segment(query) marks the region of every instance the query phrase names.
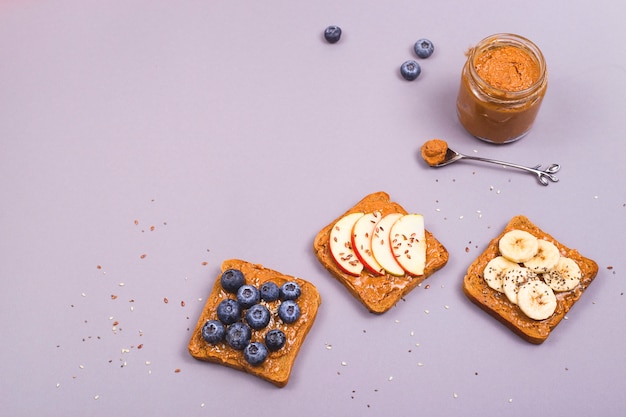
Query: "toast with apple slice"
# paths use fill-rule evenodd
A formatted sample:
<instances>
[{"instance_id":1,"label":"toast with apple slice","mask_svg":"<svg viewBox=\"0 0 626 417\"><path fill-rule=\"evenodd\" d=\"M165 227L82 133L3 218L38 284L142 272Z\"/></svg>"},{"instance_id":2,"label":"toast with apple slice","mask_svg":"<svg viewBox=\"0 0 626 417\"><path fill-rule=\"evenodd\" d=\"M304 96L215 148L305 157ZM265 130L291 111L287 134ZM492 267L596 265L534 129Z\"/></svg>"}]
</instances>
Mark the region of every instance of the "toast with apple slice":
<instances>
[{"instance_id":1,"label":"toast with apple slice","mask_svg":"<svg viewBox=\"0 0 626 417\"><path fill-rule=\"evenodd\" d=\"M188 351L195 359L216 363L249 373L268 381L279 387L283 387L288 383L294 362L307 335L315 321L321 298L315 286L307 281L266 268L261 265L234 259L223 262L218 276L199 318L188 345ZM256 317L251 312L268 314L263 322L263 315ZM232 285L236 280L229 277L238 277L239 283ZM247 337L240 337L244 332L249 332ZM229 307L221 310L220 304ZM283 309L286 305L292 309Z\"/></svg>"},{"instance_id":2,"label":"toast with apple slice","mask_svg":"<svg viewBox=\"0 0 626 417\"><path fill-rule=\"evenodd\" d=\"M448 260L448 252L432 233L423 228L423 217L408 213L400 204L390 201L389 195L384 192L376 192L365 197L355 205L321 230L315 237L313 246L315 254L321 264L358 300L372 313L381 314L387 311L412 290L435 272L444 267ZM388 230L395 226L398 230L421 225L423 231L421 236L407 236L408 246L403 247L369 235L370 239L376 239L376 243L384 242L384 249L377 257L368 257L368 250L363 251L362 255L333 256L338 247L352 248L359 235L358 231L354 236L353 231L362 228L359 218L365 218L379 227L371 228L369 234L380 232L380 224L387 223L382 229ZM400 257L404 257L403 266L398 262ZM347 228L338 233L344 224ZM415 249L416 256L410 256ZM398 253L394 254L394 247Z\"/></svg>"},{"instance_id":3,"label":"toast with apple slice","mask_svg":"<svg viewBox=\"0 0 626 417\"><path fill-rule=\"evenodd\" d=\"M499 236L491 240L482 254L469 266L463 281L463 291L471 301L528 342L535 344L542 344L579 299L598 273L598 266L595 261L583 256L576 250L567 247L542 230L524 216L519 215L511 219ZM504 240L515 234L520 241L514 249L517 255L531 246L522 244L528 233L540 242L557 248L555 256L561 259L568 259L575 264L577 275L575 284L565 288L564 276L559 276L559 282L550 282L549 278L552 274L547 270L553 267L527 272L541 255L537 254L531 259L520 258L509 256L513 261L503 260L502 252L510 249L512 242ZM493 268L502 268L503 274L499 279L510 282L511 272L517 273L519 278L519 271L524 271L524 281L530 281L530 285L545 287L548 282L557 289L553 290L547 289L553 304L547 315L533 318L515 298L516 294L493 283L493 279L498 277ZM499 266L488 266L493 259L502 261ZM516 289L518 297L522 286Z\"/></svg>"}]
</instances>

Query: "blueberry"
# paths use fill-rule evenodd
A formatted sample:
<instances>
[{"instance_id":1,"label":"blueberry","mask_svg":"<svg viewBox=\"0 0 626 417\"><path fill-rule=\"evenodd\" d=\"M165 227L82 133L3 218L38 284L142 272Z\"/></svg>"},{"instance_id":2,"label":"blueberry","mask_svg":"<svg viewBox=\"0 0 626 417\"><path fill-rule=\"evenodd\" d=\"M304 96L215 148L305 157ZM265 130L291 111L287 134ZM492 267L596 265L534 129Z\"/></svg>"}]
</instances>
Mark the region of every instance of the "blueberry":
<instances>
[{"instance_id":1,"label":"blueberry","mask_svg":"<svg viewBox=\"0 0 626 417\"><path fill-rule=\"evenodd\" d=\"M285 345L286 341L286 336L281 330L277 329L272 329L266 334L265 339L265 343L267 347L270 351L276 351L280 349Z\"/></svg>"},{"instance_id":2,"label":"blueberry","mask_svg":"<svg viewBox=\"0 0 626 417\"><path fill-rule=\"evenodd\" d=\"M220 281L222 286L225 291L232 293L236 293L241 286L245 284L245 278L243 274L240 270L234 269L228 269L222 273Z\"/></svg>"},{"instance_id":3,"label":"blueberry","mask_svg":"<svg viewBox=\"0 0 626 417\"><path fill-rule=\"evenodd\" d=\"M250 341L251 337L251 330L249 326L244 323L240 322L236 322L229 326L228 326L225 337L228 345L234 349L239 350L243 350L247 346Z\"/></svg>"},{"instance_id":4,"label":"blueberry","mask_svg":"<svg viewBox=\"0 0 626 417\"><path fill-rule=\"evenodd\" d=\"M260 330L266 327L269 323L271 317L270 312L267 307L261 304L256 304L247 310L245 315L246 321L251 328L255 330Z\"/></svg>"},{"instance_id":5,"label":"blueberry","mask_svg":"<svg viewBox=\"0 0 626 417\"><path fill-rule=\"evenodd\" d=\"M283 284L280 288L280 295L283 300L294 300L298 298L301 294L301 289L298 283L294 281L290 281Z\"/></svg>"},{"instance_id":6,"label":"blueberry","mask_svg":"<svg viewBox=\"0 0 626 417\"><path fill-rule=\"evenodd\" d=\"M278 299L280 295L280 291L278 285L273 282L269 281L262 284L260 288L260 295L262 300L269 302L274 301Z\"/></svg>"},{"instance_id":7,"label":"blueberry","mask_svg":"<svg viewBox=\"0 0 626 417\"><path fill-rule=\"evenodd\" d=\"M225 299L217 306L217 314L218 318L223 324L228 325L237 322L241 317L241 310L238 302L233 299Z\"/></svg>"},{"instance_id":8,"label":"blueberry","mask_svg":"<svg viewBox=\"0 0 626 417\"><path fill-rule=\"evenodd\" d=\"M249 364L253 366L257 366L263 363L268 355L268 351L265 345L261 343L257 342L252 342L245 347L244 352L244 358Z\"/></svg>"},{"instance_id":9,"label":"blueberry","mask_svg":"<svg viewBox=\"0 0 626 417\"><path fill-rule=\"evenodd\" d=\"M216 320L208 320L202 328L201 334L205 341L211 344L216 344L222 341L225 334L225 330L224 326L220 321Z\"/></svg>"},{"instance_id":10,"label":"blueberry","mask_svg":"<svg viewBox=\"0 0 626 417\"><path fill-rule=\"evenodd\" d=\"M249 308L256 304L260 301L260 293L258 289L254 286L250 285L242 285L237 291L237 300L241 307L245 309Z\"/></svg>"},{"instance_id":11,"label":"blueberry","mask_svg":"<svg viewBox=\"0 0 626 417\"><path fill-rule=\"evenodd\" d=\"M403 78L409 81L413 81L420 75L421 71L421 67L415 60L409 60L404 62L401 66L400 71Z\"/></svg>"},{"instance_id":12,"label":"blueberry","mask_svg":"<svg viewBox=\"0 0 626 417\"><path fill-rule=\"evenodd\" d=\"M280 318L284 323L289 324L293 323L299 319L300 315L300 309L298 305L295 301L291 300L286 300L281 303L278 310L278 314Z\"/></svg>"},{"instance_id":13,"label":"blueberry","mask_svg":"<svg viewBox=\"0 0 626 417\"><path fill-rule=\"evenodd\" d=\"M326 28L324 32L324 36L327 42L333 44L339 41L342 34L342 31L340 27L333 25L331 25Z\"/></svg>"},{"instance_id":14,"label":"blueberry","mask_svg":"<svg viewBox=\"0 0 626 417\"><path fill-rule=\"evenodd\" d=\"M417 41L414 46L414 50L416 54L420 58L427 58L432 55L434 51L434 47L433 43L429 40L424 38Z\"/></svg>"}]
</instances>

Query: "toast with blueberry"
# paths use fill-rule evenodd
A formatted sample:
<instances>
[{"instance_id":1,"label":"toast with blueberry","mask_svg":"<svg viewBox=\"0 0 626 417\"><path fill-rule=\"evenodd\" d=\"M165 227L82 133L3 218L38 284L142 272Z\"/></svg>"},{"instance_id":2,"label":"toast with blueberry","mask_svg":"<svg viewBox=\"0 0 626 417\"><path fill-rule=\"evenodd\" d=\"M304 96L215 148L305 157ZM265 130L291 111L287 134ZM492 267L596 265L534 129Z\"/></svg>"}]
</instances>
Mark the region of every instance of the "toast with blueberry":
<instances>
[{"instance_id":1,"label":"toast with blueberry","mask_svg":"<svg viewBox=\"0 0 626 417\"><path fill-rule=\"evenodd\" d=\"M346 287L348 291L372 313L380 314L387 311L412 290L434 273L445 266L449 256L445 247L424 226L423 215L409 213L399 204L390 200L389 195L383 191L368 195L322 229L315 237L313 246L315 254L319 261L330 274Z\"/></svg>"},{"instance_id":2,"label":"toast with blueberry","mask_svg":"<svg viewBox=\"0 0 626 417\"><path fill-rule=\"evenodd\" d=\"M322 299L314 285L302 279L286 275L259 265L234 259L223 262L218 276L199 318L188 345L188 350L194 358L223 365L255 375L282 388L288 383L294 362L307 335L314 323Z\"/></svg>"},{"instance_id":3,"label":"toast with blueberry","mask_svg":"<svg viewBox=\"0 0 626 417\"><path fill-rule=\"evenodd\" d=\"M543 343L572 307L580 298L597 274L598 266L596 262L581 255L577 250L569 248L541 229L524 216L515 216L499 235L490 241L483 253L469 266L463 281L463 291L471 301L525 340L534 344Z\"/></svg>"}]
</instances>

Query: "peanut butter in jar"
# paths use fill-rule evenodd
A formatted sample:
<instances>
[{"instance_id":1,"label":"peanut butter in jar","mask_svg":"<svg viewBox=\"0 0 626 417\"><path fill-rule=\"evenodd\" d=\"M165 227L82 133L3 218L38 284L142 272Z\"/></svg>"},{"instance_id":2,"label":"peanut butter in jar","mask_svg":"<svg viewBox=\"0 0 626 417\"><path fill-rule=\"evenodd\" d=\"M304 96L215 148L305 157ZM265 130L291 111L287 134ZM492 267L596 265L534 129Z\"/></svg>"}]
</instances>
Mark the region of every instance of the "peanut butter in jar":
<instances>
[{"instance_id":1,"label":"peanut butter in jar","mask_svg":"<svg viewBox=\"0 0 626 417\"><path fill-rule=\"evenodd\" d=\"M517 35L507 34L497 34L484 39L468 52L468 57L462 71L461 82L457 99L457 112L460 122L470 134L484 141L500 144L516 141L526 135L532 126L538 112L547 87L547 71L544 58L538 47L529 40Z\"/></svg>"}]
</instances>

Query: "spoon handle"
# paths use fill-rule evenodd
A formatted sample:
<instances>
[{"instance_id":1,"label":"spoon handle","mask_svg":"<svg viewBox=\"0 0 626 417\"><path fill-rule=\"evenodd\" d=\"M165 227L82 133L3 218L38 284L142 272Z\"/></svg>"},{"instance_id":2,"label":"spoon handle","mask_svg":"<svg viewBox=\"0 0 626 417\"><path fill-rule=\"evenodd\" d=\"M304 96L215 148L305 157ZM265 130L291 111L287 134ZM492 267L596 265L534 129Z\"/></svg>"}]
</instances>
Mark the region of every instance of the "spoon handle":
<instances>
[{"instance_id":1,"label":"spoon handle","mask_svg":"<svg viewBox=\"0 0 626 417\"><path fill-rule=\"evenodd\" d=\"M549 184L548 179L554 182L558 182L558 178L553 174L559 171L561 165L553 164L544 170L540 170L541 165L537 165L534 167L528 167L512 163L491 159L474 156L464 155L463 154L462 158L497 164L502 166L506 166L515 168L527 171L533 173L537 176L538 180L541 184L546 186Z\"/></svg>"}]
</instances>

